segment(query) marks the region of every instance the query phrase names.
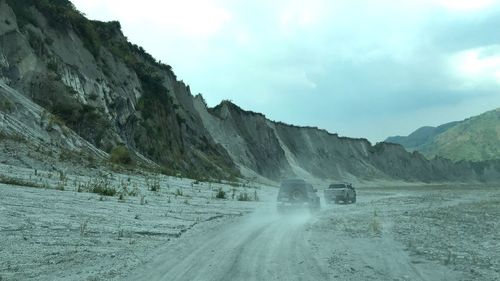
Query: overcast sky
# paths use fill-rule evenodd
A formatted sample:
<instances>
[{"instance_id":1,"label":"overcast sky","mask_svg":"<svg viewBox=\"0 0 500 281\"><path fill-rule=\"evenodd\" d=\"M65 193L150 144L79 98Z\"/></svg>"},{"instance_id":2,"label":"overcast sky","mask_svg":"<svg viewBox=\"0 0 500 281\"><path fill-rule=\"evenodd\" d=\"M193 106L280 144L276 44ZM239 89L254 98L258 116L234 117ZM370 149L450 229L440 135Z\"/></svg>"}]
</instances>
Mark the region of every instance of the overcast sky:
<instances>
[{"instance_id":1,"label":"overcast sky","mask_svg":"<svg viewBox=\"0 0 500 281\"><path fill-rule=\"evenodd\" d=\"M142 46L156 58L172 66L177 76L191 86L193 94L202 93L210 106L214 106L224 99L231 100L245 109L264 113L270 119L298 125L316 126L344 136L368 138L372 142L380 141L391 135L405 135L424 125L436 125L455 120L460 120L500 106L500 1L482 0L304 0L300 1L290 0L197 0L73 0L74 4L91 19L120 21L124 33L132 42Z\"/></svg>"}]
</instances>

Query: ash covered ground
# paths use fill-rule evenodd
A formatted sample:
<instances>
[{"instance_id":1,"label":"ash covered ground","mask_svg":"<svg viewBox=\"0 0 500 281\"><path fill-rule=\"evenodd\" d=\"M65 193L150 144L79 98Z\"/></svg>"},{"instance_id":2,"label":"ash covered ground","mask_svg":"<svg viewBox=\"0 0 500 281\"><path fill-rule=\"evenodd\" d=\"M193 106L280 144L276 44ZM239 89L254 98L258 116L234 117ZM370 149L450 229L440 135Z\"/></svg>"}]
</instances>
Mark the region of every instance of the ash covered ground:
<instances>
[{"instance_id":1,"label":"ash covered ground","mask_svg":"<svg viewBox=\"0 0 500 281\"><path fill-rule=\"evenodd\" d=\"M95 171L92 175L68 174L56 170L46 171L1 164L0 169L0 244L0 275L2 280L498 280L500 276L499 238L500 192L497 186L447 185L364 187L358 189L357 204L327 206L323 203L322 211L313 215L307 213L284 216L278 215L275 210L276 187L246 182L238 186L221 183L209 183L148 173L127 173ZM116 193L109 197L95 187L114 189ZM221 191L225 191L225 198L217 198ZM242 201L244 193L249 201Z\"/></svg>"}]
</instances>

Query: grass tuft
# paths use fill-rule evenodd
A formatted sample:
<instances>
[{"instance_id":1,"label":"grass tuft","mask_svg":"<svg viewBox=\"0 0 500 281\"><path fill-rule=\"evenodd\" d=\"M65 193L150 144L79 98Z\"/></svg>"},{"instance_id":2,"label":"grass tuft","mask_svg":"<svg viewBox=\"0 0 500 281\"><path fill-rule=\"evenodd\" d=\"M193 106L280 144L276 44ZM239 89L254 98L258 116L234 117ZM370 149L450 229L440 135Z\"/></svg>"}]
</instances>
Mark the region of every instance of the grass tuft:
<instances>
[{"instance_id":1,"label":"grass tuft","mask_svg":"<svg viewBox=\"0 0 500 281\"><path fill-rule=\"evenodd\" d=\"M226 199L226 192L221 188L220 187L217 191L216 196L217 199Z\"/></svg>"},{"instance_id":2,"label":"grass tuft","mask_svg":"<svg viewBox=\"0 0 500 281\"><path fill-rule=\"evenodd\" d=\"M9 185L21 186L26 187L43 188L43 186L38 184L20 179L9 177L2 175L0 175L0 183L6 184Z\"/></svg>"}]
</instances>

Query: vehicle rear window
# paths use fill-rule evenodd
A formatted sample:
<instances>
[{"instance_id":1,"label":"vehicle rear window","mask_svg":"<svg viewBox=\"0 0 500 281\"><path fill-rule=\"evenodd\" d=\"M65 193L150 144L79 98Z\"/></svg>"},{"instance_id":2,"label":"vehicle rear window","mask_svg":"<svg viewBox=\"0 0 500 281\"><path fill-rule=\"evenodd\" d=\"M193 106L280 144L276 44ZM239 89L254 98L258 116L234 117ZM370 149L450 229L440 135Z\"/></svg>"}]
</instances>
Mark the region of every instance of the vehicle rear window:
<instances>
[{"instance_id":1,"label":"vehicle rear window","mask_svg":"<svg viewBox=\"0 0 500 281\"><path fill-rule=\"evenodd\" d=\"M282 184L280 189L285 191L290 189L299 188L303 188L305 185L305 183L295 182L291 183L284 183Z\"/></svg>"},{"instance_id":2,"label":"vehicle rear window","mask_svg":"<svg viewBox=\"0 0 500 281\"><path fill-rule=\"evenodd\" d=\"M344 184L332 184L328 187L331 188L346 188L346 185Z\"/></svg>"},{"instance_id":3,"label":"vehicle rear window","mask_svg":"<svg viewBox=\"0 0 500 281\"><path fill-rule=\"evenodd\" d=\"M283 193L287 193L291 191L293 189L298 188L303 189L306 185L307 184L303 181L297 180L289 180L291 181L286 181L282 182L279 192L279 196L280 195Z\"/></svg>"}]
</instances>

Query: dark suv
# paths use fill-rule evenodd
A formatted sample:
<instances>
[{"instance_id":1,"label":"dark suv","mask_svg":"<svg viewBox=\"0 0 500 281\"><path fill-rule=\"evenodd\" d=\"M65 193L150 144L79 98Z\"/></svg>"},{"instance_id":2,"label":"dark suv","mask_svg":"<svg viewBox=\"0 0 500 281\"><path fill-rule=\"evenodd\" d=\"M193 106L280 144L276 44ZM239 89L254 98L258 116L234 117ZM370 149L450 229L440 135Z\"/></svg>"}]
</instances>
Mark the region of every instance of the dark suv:
<instances>
[{"instance_id":1,"label":"dark suv","mask_svg":"<svg viewBox=\"0 0 500 281\"><path fill-rule=\"evenodd\" d=\"M278 212L283 213L304 208L308 209L312 212L318 211L320 208L320 199L316 192L318 191L312 187L313 186L300 179L289 179L291 180L286 180L281 183L280 189L278 194L277 203Z\"/></svg>"}]
</instances>

